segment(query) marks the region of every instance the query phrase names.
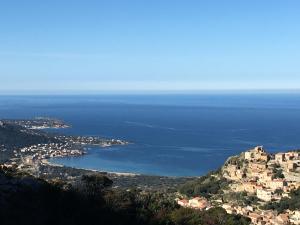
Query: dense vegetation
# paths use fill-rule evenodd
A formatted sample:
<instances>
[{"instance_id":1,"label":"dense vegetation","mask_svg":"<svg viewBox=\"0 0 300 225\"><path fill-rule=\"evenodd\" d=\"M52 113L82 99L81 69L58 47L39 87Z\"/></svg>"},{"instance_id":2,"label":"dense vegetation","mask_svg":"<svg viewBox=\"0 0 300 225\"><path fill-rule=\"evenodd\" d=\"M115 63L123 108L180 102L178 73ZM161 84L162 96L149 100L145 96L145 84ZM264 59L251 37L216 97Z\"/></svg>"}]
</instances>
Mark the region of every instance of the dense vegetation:
<instances>
[{"instance_id":1,"label":"dense vegetation","mask_svg":"<svg viewBox=\"0 0 300 225\"><path fill-rule=\"evenodd\" d=\"M97 173L87 173L82 171L63 167L46 167L41 170L53 176L50 183L13 170L6 169L0 169L0 217L1 225L28 224L33 225L68 224L77 225L81 224L128 225L206 225L228 225L249 224L249 220L241 216L229 215L221 207L202 212L196 210L181 208L176 204L174 191L176 185L171 188L160 188L160 191L122 190L112 189L113 181L103 174ZM12 157L14 149L41 143L55 142L54 138L44 133L26 129L19 126L8 124L0 124L0 139L1 155L0 162ZM192 195L197 193L209 196L218 192L226 185L224 181L209 175L200 179L186 184L182 188ZM80 179L74 180L72 184L63 182L55 177L61 178L61 174L78 176L82 175ZM177 184L175 181L164 180L164 182ZM151 179L148 177L140 177L139 179ZM43 178L51 179L50 175Z\"/></svg>"},{"instance_id":2,"label":"dense vegetation","mask_svg":"<svg viewBox=\"0 0 300 225\"><path fill-rule=\"evenodd\" d=\"M281 213L282 212L287 209L292 210L300 209L300 188L292 192L291 193L290 198L283 198L278 202L271 202L265 205L264 208L265 209L269 209L276 210Z\"/></svg>"},{"instance_id":3,"label":"dense vegetation","mask_svg":"<svg viewBox=\"0 0 300 225\"><path fill-rule=\"evenodd\" d=\"M238 165L236 166L241 167L243 166L245 161L243 157L240 156L242 155L238 155L236 156L232 156L228 158L224 165L226 166L229 165Z\"/></svg>"},{"instance_id":4,"label":"dense vegetation","mask_svg":"<svg viewBox=\"0 0 300 225\"><path fill-rule=\"evenodd\" d=\"M208 175L200 177L201 178L191 181L190 181L180 187L179 189L181 193L186 195L190 197L197 196L203 196L209 198L211 195L220 194L222 193L222 190L226 189L229 183L229 181L224 178L220 177L219 178L217 174L208 174Z\"/></svg>"},{"instance_id":5,"label":"dense vegetation","mask_svg":"<svg viewBox=\"0 0 300 225\"><path fill-rule=\"evenodd\" d=\"M252 195L248 195L247 192L230 192L222 195L222 200L225 202L234 202L238 204L239 205L245 205L243 206L252 205L256 205L259 200L256 196Z\"/></svg>"},{"instance_id":6,"label":"dense vegetation","mask_svg":"<svg viewBox=\"0 0 300 225\"><path fill-rule=\"evenodd\" d=\"M79 224L130 225L140 224L143 225L152 225L156 224L161 225L230 225L249 224L249 220L240 216L228 215L223 209L219 208L211 209L203 212L190 209L181 208L176 205L173 194L164 192L146 192L135 190L125 191L110 189L112 181L101 175L85 176L79 181L71 185L59 182L50 184L42 180L39 180L23 174L18 174L14 171L0 170L0 212L1 224L5 225L24 224L37 225L70 224L75 225Z\"/></svg>"},{"instance_id":7,"label":"dense vegetation","mask_svg":"<svg viewBox=\"0 0 300 225\"><path fill-rule=\"evenodd\" d=\"M228 215L224 209L220 208L213 208L206 211L199 212L191 209L181 208L171 213L171 216L172 220L170 224L181 225L236 225L243 225L250 224L249 219L246 218L239 215Z\"/></svg>"},{"instance_id":8,"label":"dense vegetation","mask_svg":"<svg viewBox=\"0 0 300 225\"><path fill-rule=\"evenodd\" d=\"M284 177L284 175L282 169L274 168L273 170L274 176L273 174L272 179L283 179Z\"/></svg>"}]
</instances>

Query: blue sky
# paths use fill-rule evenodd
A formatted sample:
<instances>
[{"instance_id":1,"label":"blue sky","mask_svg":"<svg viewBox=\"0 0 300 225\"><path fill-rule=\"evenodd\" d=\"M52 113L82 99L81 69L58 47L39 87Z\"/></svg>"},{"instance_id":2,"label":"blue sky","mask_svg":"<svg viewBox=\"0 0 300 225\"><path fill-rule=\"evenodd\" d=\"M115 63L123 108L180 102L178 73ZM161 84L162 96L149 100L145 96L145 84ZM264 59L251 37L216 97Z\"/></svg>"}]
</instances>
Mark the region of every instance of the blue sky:
<instances>
[{"instance_id":1,"label":"blue sky","mask_svg":"<svg viewBox=\"0 0 300 225\"><path fill-rule=\"evenodd\" d=\"M223 89L300 89L300 1L280 0L223 1L211 0L204 1L150 0L127 1L123 0L92 1L88 0L77 1L73 0L28 1L2 0L0 4L0 92L38 92L133 91L171 91Z\"/></svg>"}]
</instances>

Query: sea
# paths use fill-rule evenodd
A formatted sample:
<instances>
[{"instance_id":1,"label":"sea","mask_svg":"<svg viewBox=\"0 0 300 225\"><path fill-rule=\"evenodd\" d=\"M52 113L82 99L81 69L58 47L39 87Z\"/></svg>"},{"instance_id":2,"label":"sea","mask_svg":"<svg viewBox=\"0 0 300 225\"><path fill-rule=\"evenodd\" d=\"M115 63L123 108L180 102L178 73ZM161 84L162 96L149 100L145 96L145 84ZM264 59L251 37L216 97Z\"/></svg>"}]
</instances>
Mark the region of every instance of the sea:
<instances>
[{"instance_id":1,"label":"sea","mask_svg":"<svg viewBox=\"0 0 300 225\"><path fill-rule=\"evenodd\" d=\"M54 158L51 162L78 168L93 169L101 171L133 173L166 176L200 176L212 170L218 169L228 157L262 144L268 152L277 152L300 148L300 93L201 93L199 94L167 94L111 95L107 94L97 95L54 95L32 96L28 95L20 96L0 96L0 118L33 118L39 116L57 118L63 120L73 127L54 131L64 134L76 135L100 136L106 138L122 139L131 142L125 146L114 146L106 148L96 147L88 147L86 155L78 157Z\"/></svg>"}]
</instances>

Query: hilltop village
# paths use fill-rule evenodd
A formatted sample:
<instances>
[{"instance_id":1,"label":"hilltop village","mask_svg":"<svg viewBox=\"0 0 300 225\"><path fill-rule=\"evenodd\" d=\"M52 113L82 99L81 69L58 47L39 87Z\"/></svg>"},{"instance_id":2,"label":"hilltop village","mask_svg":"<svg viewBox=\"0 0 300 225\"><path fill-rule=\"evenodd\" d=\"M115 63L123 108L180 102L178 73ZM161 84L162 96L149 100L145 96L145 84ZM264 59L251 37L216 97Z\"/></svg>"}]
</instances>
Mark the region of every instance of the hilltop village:
<instances>
[{"instance_id":1,"label":"hilltop village","mask_svg":"<svg viewBox=\"0 0 300 225\"><path fill-rule=\"evenodd\" d=\"M177 203L183 207L194 208L201 210L206 210L212 207L218 206L224 208L230 214L239 214L251 219L252 224L276 225L291 224L300 224L300 211L288 209L280 213L276 210L269 210L266 206L272 203L277 203L281 200L291 198L291 194L300 188L300 154L297 150L283 153L269 154L264 150L262 146L258 146L237 156L230 157L220 171L218 175L213 174L212 176L219 176L226 180L228 184L222 191L222 194L216 194L207 198L198 196L190 199L182 197L177 199Z\"/></svg>"}]
</instances>

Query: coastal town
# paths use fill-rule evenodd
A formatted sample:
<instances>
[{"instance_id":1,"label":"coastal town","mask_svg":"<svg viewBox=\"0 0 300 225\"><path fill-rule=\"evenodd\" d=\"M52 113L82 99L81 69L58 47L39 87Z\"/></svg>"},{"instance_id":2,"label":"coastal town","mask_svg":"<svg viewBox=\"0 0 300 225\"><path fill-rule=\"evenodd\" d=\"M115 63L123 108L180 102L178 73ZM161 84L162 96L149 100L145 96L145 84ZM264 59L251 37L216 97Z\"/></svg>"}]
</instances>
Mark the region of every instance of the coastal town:
<instances>
[{"instance_id":1,"label":"coastal town","mask_svg":"<svg viewBox=\"0 0 300 225\"><path fill-rule=\"evenodd\" d=\"M182 177L178 178L161 176L146 175L142 174L122 173L102 171L98 171L69 167L58 164L52 162L51 158L66 157L81 157L88 153L88 149L92 147L96 149L100 148L104 150L112 146L123 146L131 143L120 139L110 139L97 136L84 136L64 135L56 133L51 133L47 132L45 127L52 129L52 119L48 118L42 129L33 129L33 124L40 123L37 118L32 119L7 120L0 120L0 168L16 169L18 171L27 173L36 177L45 179L49 181L54 180L60 180L64 182L73 182L77 179L86 174L99 174L104 175L112 179L114 183L113 188L129 189L133 186L142 190L164 190L170 188L175 188L187 181L194 179L190 177ZM71 127L59 119L60 123L60 127L66 128ZM23 125L19 124L21 120Z\"/></svg>"},{"instance_id":2,"label":"coastal town","mask_svg":"<svg viewBox=\"0 0 300 225\"><path fill-rule=\"evenodd\" d=\"M14 120L0 120L0 127L7 128L8 126L8 130L15 129L22 135L36 136L41 137L45 143L40 143L22 147L17 147L13 146L9 147L10 151L14 154L1 165L10 168L16 168L22 171L35 175L39 167L45 165L52 165L48 160L51 158L64 157L77 157L86 154L89 147L96 146L103 148L115 145L127 145L129 142L117 139L108 139L96 136L86 136L64 135L54 134L46 132L41 132L38 130L49 129L62 129L71 127L60 120L42 117L37 117L37 118L25 120L26 119ZM0 152L5 152L9 149L5 144L0 144Z\"/></svg>"},{"instance_id":3,"label":"coastal town","mask_svg":"<svg viewBox=\"0 0 300 225\"><path fill-rule=\"evenodd\" d=\"M227 200L220 196L213 196L210 200L199 196L190 199L184 198L177 199L177 203L182 207L195 208L201 210L206 210L212 207L221 207L225 209L228 214L239 214L251 219L252 224L263 225L269 225L300 224L300 211L288 209L280 213L275 210L265 209L265 205L269 203L278 202L284 198L290 198L292 192L297 190L300 186L300 153L297 151L282 152L274 154L267 153L261 145L245 152L238 156L230 157L221 170L222 177L228 180L229 184L227 190L223 190L225 194L235 194L239 193L245 196L252 197L253 200L250 205L232 200Z\"/></svg>"},{"instance_id":4,"label":"coastal town","mask_svg":"<svg viewBox=\"0 0 300 225\"><path fill-rule=\"evenodd\" d=\"M53 118L45 117L36 117L33 119L16 119L2 120L2 123L7 123L17 125L24 127L28 129L38 130L45 129L54 129L69 128L70 126L61 120Z\"/></svg>"}]
</instances>

